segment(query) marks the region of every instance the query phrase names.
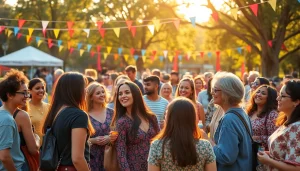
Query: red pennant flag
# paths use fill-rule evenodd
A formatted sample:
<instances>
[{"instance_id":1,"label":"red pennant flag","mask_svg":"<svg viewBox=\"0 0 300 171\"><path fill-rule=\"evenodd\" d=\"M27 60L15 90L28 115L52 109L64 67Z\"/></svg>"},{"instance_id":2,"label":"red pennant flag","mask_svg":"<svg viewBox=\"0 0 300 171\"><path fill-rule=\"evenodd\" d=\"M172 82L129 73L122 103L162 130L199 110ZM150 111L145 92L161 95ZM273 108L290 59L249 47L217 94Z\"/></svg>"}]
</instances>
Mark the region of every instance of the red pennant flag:
<instances>
[{"instance_id":1,"label":"red pennant flag","mask_svg":"<svg viewBox=\"0 0 300 171\"><path fill-rule=\"evenodd\" d=\"M32 37L30 37L28 43L28 44L31 43L32 39Z\"/></svg>"},{"instance_id":2,"label":"red pennant flag","mask_svg":"<svg viewBox=\"0 0 300 171\"><path fill-rule=\"evenodd\" d=\"M204 57L204 52L200 52L201 59L202 58Z\"/></svg>"},{"instance_id":3,"label":"red pennant flag","mask_svg":"<svg viewBox=\"0 0 300 171\"><path fill-rule=\"evenodd\" d=\"M97 62L97 70L100 71L102 70L101 65L101 58L100 53L98 53Z\"/></svg>"},{"instance_id":4,"label":"red pennant flag","mask_svg":"<svg viewBox=\"0 0 300 171\"><path fill-rule=\"evenodd\" d=\"M68 30L71 30L73 26L74 22L70 21L67 22Z\"/></svg>"},{"instance_id":5,"label":"red pennant flag","mask_svg":"<svg viewBox=\"0 0 300 171\"><path fill-rule=\"evenodd\" d=\"M180 53L181 52L177 50L175 53L175 56L178 57Z\"/></svg>"},{"instance_id":6,"label":"red pennant flag","mask_svg":"<svg viewBox=\"0 0 300 171\"><path fill-rule=\"evenodd\" d=\"M129 30L131 30L132 24L133 22L131 20L127 20L126 23Z\"/></svg>"},{"instance_id":7,"label":"red pennant flag","mask_svg":"<svg viewBox=\"0 0 300 171\"><path fill-rule=\"evenodd\" d=\"M283 45L282 43L281 50L288 51L284 43Z\"/></svg>"},{"instance_id":8,"label":"red pennant flag","mask_svg":"<svg viewBox=\"0 0 300 171\"><path fill-rule=\"evenodd\" d=\"M70 54L72 54L74 50L74 48L70 48Z\"/></svg>"},{"instance_id":9,"label":"red pennant flag","mask_svg":"<svg viewBox=\"0 0 300 171\"><path fill-rule=\"evenodd\" d=\"M249 6L252 11L256 17L258 14L258 4L253 4Z\"/></svg>"},{"instance_id":10,"label":"red pennant flag","mask_svg":"<svg viewBox=\"0 0 300 171\"><path fill-rule=\"evenodd\" d=\"M18 20L18 25L20 30L24 24L26 20Z\"/></svg>"},{"instance_id":11,"label":"red pennant flag","mask_svg":"<svg viewBox=\"0 0 300 171\"><path fill-rule=\"evenodd\" d=\"M52 39L48 39L48 47L51 48L53 46Z\"/></svg>"},{"instance_id":12,"label":"red pennant flag","mask_svg":"<svg viewBox=\"0 0 300 171\"><path fill-rule=\"evenodd\" d=\"M118 54L114 54L114 60L117 60L118 58Z\"/></svg>"},{"instance_id":13,"label":"red pennant flag","mask_svg":"<svg viewBox=\"0 0 300 171\"><path fill-rule=\"evenodd\" d=\"M272 41L273 40L269 40L268 43L268 44L271 48L273 46Z\"/></svg>"},{"instance_id":14,"label":"red pennant flag","mask_svg":"<svg viewBox=\"0 0 300 171\"><path fill-rule=\"evenodd\" d=\"M44 29L42 30L44 37L46 37L46 29Z\"/></svg>"},{"instance_id":15,"label":"red pennant flag","mask_svg":"<svg viewBox=\"0 0 300 171\"><path fill-rule=\"evenodd\" d=\"M178 71L178 55L177 55L176 55L173 60L173 69L174 71ZM177 54L178 50L176 53ZM178 52L178 54L179 54L179 53Z\"/></svg>"},{"instance_id":16,"label":"red pennant flag","mask_svg":"<svg viewBox=\"0 0 300 171\"><path fill-rule=\"evenodd\" d=\"M185 56L188 61L190 60L190 56L188 54Z\"/></svg>"},{"instance_id":17,"label":"red pennant flag","mask_svg":"<svg viewBox=\"0 0 300 171\"><path fill-rule=\"evenodd\" d=\"M69 32L70 38L72 38L74 33L74 31L75 30L71 29L67 32Z\"/></svg>"},{"instance_id":18,"label":"red pennant flag","mask_svg":"<svg viewBox=\"0 0 300 171\"><path fill-rule=\"evenodd\" d=\"M135 49L133 48L130 49L130 54L133 55L134 55Z\"/></svg>"},{"instance_id":19,"label":"red pennant flag","mask_svg":"<svg viewBox=\"0 0 300 171\"><path fill-rule=\"evenodd\" d=\"M250 45L249 44L246 48L248 52L251 52L252 49Z\"/></svg>"},{"instance_id":20,"label":"red pennant flag","mask_svg":"<svg viewBox=\"0 0 300 171\"><path fill-rule=\"evenodd\" d=\"M104 23L103 21L98 21L97 24L97 26L100 33L100 29L101 30Z\"/></svg>"},{"instance_id":21,"label":"red pennant flag","mask_svg":"<svg viewBox=\"0 0 300 171\"><path fill-rule=\"evenodd\" d=\"M135 37L136 33L136 27L133 27L132 25L131 30L132 36Z\"/></svg>"},{"instance_id":22,"label":"red pennant flag","mask_svg":"<svg viewBox=\"0 0 300 171\"><path fill-rule=\"evenodd\" d=\"M242 62L241 69L241 75L243 76L245 72L245 64L246 63Z\"/></svg>"},{"instance_id":23,"label":"red pennant flag","mask_svg":"<svg viewBox=\"0 0 300 171\"><path fill-rule=\"evenodd\" d=\"M97 46L97 52L99 53L100 52L102 47L98 45Z\"/></svg>"},{"instance_id":24,"label":"red pennant flag","mask_svg":"<svg viewBox=\"0 0 300 171\"><path fill-rule=\"evenodd\" d=\"M104 38L105 34L105 29L100 29L99 31L102 38Z\"/></svg>"},{"instance_id":25,"label":"red pennant flag","mask_svg":"<svg viewBox=\"0 0 300 171\"><path fill-rule=\"evenodd\" d=\"M2 33L2 32L5 28L5 26L0 26L0 33Z\"/></svg>"},{"instance_id":26,"label":"red pennant flag","mask_svg":"<svg viewBox=\"0 0 300 171\"><path fill-rule=\"evenodd\" d=\"M17 34L17 39L21 39L19 38L23 35L20 33Z\"/></svg>"},{"instance_id":27,"label":"red pennant flag","mask_svg":"<svg viewBox=\"0 0 300 171\"><path fill-rule=\"evenodd\" d=\"M220 71L221 70L220 59L220 51L216 51L216 57L217 55L216 62L216 71Z\"/></svg>"},{"instance_id":28,"label":"red pennant flag","mask_svg":"<svg viewBox=\"0 0 300 171\"><path fill-rule=\"evenodd\" d=\"M93 58L95 54L94 50L93 52L92 50L90 53L91 58Z\"/></svg>"},{"instance_id":29,"label":"red pennant flag","mask_svg":"<svg viewBox=\"0 0 300 171\"><path fill-rule=\"evenodd\" d=\"M156 56L157 51L152 51L152 55L155 56Z\"/></svg>"},{"instance_id":30,"label":"red pennant flag","mask_svg":"<svg viewBox=\"0 0 300 171\"><path fill-rule=\"evenodd\" d=\"M216 23L217 21L218 23L219 17L218 12L216 11L215 11L211 14L212 16Z\"/></svg>"}]
</instances>

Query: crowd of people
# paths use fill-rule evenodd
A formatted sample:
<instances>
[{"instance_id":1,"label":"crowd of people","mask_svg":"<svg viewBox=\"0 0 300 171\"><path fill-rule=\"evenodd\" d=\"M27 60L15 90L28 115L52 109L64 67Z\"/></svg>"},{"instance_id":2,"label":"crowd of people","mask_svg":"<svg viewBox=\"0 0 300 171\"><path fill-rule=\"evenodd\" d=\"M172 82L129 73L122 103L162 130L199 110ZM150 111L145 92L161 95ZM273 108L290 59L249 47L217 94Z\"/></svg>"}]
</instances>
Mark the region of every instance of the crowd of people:
<instances>
[{"instance_id":1,"label":"crowd of people","mask_svg":"<svg viewBox=\"0 0 300 171\"><path fill-rule=\"evenodd\" d=\"M47 143L44 139L45 135L51 129L56 140L57 148L60 157L56 170L83 171L109 171L107 165L114 164L108 158L108 147L113 148L116 153L115 158L117 162L115 170L126 171L148 171L171 170L240 171L265 170L269 171L284 170L295 171L300 169L300 82L297 75L287 75L283 80L261 77L258 71L246 72L241 79L233 73L225 72L213 73L209 72L199 75L186 74L182 75L175 71L168 74L157 69L148 72L142 73L140 79L137 78L137 67L129 65L123 73L108 72L98 76L97 72L91 69L82 74L78 72L65 72L59 68L51 77L28 79L22 71L11 69L0 82L0 97L3 104L0 110L0 170L16 171L28 171L39 170L40 161L32 162L33 159L39 159L43 148ZM48 104L45 100L47 93L52 95Z\"/></svg>"}]
</instances>

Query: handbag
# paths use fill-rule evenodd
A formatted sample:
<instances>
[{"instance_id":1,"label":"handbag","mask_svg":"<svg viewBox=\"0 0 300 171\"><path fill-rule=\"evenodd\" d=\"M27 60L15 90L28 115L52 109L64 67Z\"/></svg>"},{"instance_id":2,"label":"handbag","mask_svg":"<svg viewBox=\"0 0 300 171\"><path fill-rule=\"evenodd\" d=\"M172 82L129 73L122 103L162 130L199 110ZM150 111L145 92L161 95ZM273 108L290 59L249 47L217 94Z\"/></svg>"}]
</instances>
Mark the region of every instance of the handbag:
<instances>
[{"instance_id":1,"label":"handbag","mask_svg":"<svg viewBox=\"0 0 300 171\"><path fill-rule=\"evenodd\" d=\"M251 139L252 145L252 171L256 171L256 167L257 167L259 163L258 164L257 154L259 150L259 148L261 145L262 144L255 142L252 138L252 134L251 136L250 130L245 120L238 112L234 111L230 111L227 113L232 113L239 117L239 118L242 122L245 127L247 132Z\"/></svg>"},{"instance_id":2,"label":"handbag","mask_svg":"<svg viewBox=\"0 0 300 171\"><path fill-rule=\"evenodd\" d=\"M114 143L110 143L105 146L104 157L104 169L107 171L120 171L120 170L117 158L117 152L116 147Z\"/></svg>"},{"instance_id":3,"label":"handbag","mask_svg":"<svg viewBox=\"0 0 300 171\"><path fill-rule=\"evenodd\" d=\"M21 145L21 150L23 154L26 159L26 161L28 165L30 171L38 171L39 169L39 157L40 157L39 153L37 153L34 155L32 155L30 154L26 145L22 146Z\"/></svg>"},{"instance_id":4,"label":"handbag","mask_svg":"<svg viewBox=\"0 0 300 171\"><path fill-rule=\"evenodd\" d=\"M42 147L40 153L40 170L45 171L56 171L58 168L60 164L64 154L67 148L67 146L66 146L61 154L60 155L58 149L57 144L57 140L53 133L53 127L55 124L57 119L56 118L59 117L60 113L61 113L67 108L63 108L57 115L51 128L47 129L46 133L43 140Z\"/></svg>"}]
</instances>

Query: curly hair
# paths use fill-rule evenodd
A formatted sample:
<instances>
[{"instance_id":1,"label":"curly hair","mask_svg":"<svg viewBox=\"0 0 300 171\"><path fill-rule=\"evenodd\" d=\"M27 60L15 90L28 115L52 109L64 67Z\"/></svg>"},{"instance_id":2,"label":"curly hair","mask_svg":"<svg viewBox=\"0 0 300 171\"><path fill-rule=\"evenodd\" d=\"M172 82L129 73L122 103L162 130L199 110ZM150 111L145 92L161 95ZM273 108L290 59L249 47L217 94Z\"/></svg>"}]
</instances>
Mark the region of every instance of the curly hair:
<instances>
[{"instance_id":1,"label":"curly hair","mask_svg":"<svg viewBox=\"0 0 300 171\"><path fill-rule=\"evenodd\" d=\"M16 92L21 88L19 87L23 84L27 84L28 83L28 79L27 78L22 71L16 70L17 69L12 69L8 72L7 72L3 79L0 83L0 97L3 102L5 102L9 99L8 98L7 94L13 95L14 96Z\"/></svg>"}]
</instances>

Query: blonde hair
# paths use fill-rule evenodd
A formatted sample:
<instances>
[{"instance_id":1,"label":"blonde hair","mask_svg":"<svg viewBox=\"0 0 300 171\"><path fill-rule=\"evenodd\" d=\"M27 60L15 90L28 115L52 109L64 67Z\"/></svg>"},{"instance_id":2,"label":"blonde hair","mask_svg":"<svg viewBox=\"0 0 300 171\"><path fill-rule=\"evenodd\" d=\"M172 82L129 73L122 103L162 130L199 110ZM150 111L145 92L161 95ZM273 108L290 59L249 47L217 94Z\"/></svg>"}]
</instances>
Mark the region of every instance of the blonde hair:
<instances>
[{"instance_id":1,"label":"blonde hair","mask_svg":"<svg viewBox=\"0 0 300 171\"><path fill-rule=\"evenodd\" d=\"M176 98L181 96L179 94L179 89L182 82L184 81L188 81L190 84L192 91L192 95L191 93L190 97L188 97L190 100L194 102L195 105L197 102L196 97L196 93L194 81L193 79L188 77L183 77L185 78L181 79L177 87L175 95Z\"/></svg>"},{"instance_id":2,"label":"blonde hair","mask_svg":"<svg viewBox=\"0 0 300 171\"><path fill-rule=\"evenodd\" d=\"M171 92L169 96L169 98L172 98L173 90L172 85L169 83L163 83L165 84L161 84L163 85L161 86L159 94L162 96L162 92L164 87L167 86L169 86L171 90Z\"/></svg>"},{"instance_id":3,"label":"blonde hair","mask_svg":"<svg viewBox=\"0 0 300 171\"><path fill-rule=\"evenodd\" d=\"M105 108L107 106L108 98L108 94L106 89L105 86L97 82L93 82L89 84L87 88L87 98L88 112L90 112L93 108L93 101L92 99L94 92L95 94L95 90L99 87L103 88L105 93L105 101L102 106L103 107Z\"/></svg>"},{"instance_id":4,"label":"blonde hair","mask_svg":"<svg viewBox=\"0 0 300 171\"><path fill-rule=\"evenodd\" d=\"M92 77L94 80L97 80L98 76L97 75L97 71L94 69L85 69L85 75L88 76Z\"/></svg>"}]
</instances>

